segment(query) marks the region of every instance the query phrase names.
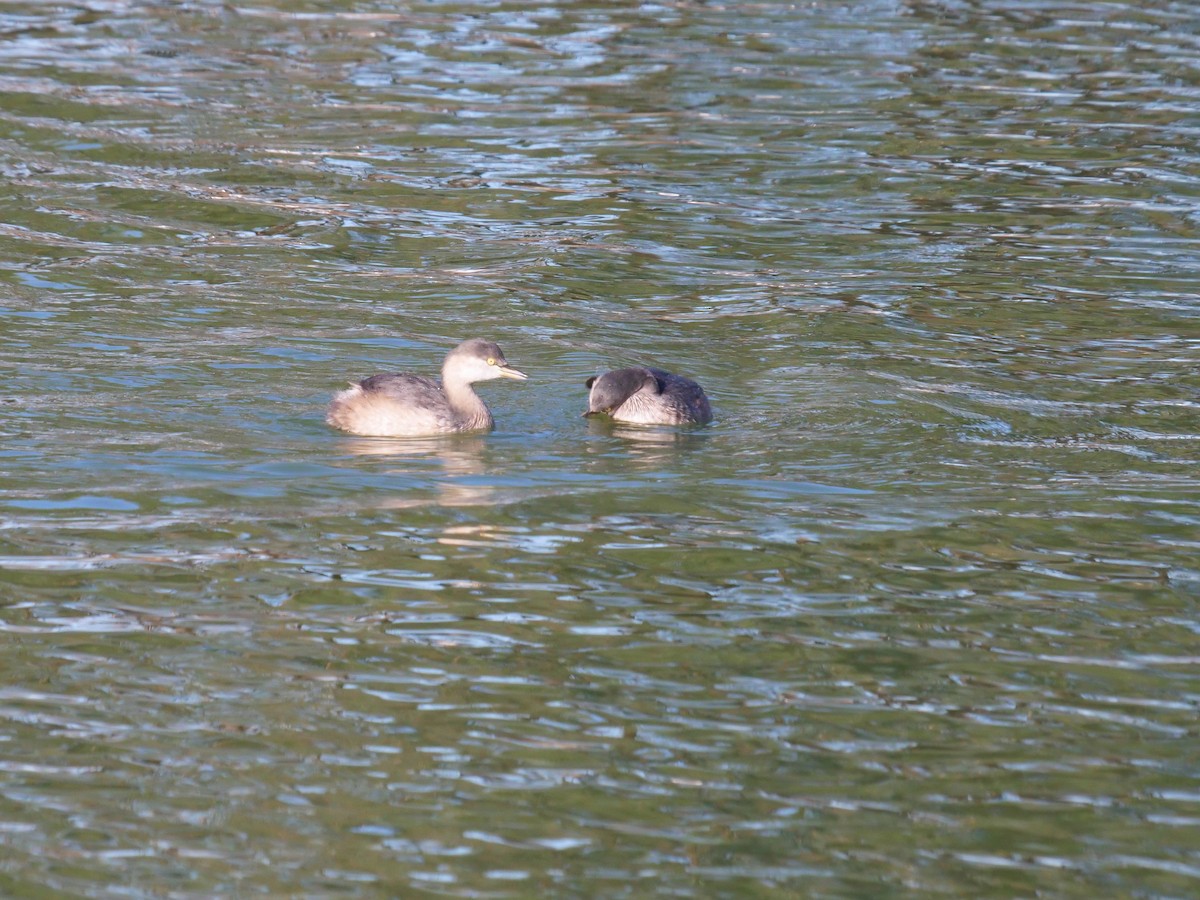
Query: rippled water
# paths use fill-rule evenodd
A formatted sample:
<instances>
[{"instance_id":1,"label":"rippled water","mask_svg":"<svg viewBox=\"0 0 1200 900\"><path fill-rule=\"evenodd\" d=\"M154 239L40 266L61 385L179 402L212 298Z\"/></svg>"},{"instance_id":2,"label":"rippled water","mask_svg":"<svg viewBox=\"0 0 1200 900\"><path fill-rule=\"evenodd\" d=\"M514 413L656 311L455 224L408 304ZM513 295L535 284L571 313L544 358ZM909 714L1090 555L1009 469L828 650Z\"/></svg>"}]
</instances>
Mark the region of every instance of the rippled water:
<instances>
[{"instance_id":1,"label":"rippled water","mask_svg":"<svg viewBox=\"0 0 1200 900\"><path fill-rule=\"evenodd\" d=\"M725 896L1185 897L1200 891L1200 772L1196 751L1200 653L1200 297L1200 22L1191 3L927 0L720 4L201 2L0 5L0 593L0 893L24 896ZM434 373L449 346L471 334L495 338L531 381L482 386L499 424L493 435L412 443L346 438L322 424L322 404L348 379L398 367ZM583 420L586 376L638 361L697 377L715 402L716 424L695 432L605 428Z\"/></svg>"}]
</instances>

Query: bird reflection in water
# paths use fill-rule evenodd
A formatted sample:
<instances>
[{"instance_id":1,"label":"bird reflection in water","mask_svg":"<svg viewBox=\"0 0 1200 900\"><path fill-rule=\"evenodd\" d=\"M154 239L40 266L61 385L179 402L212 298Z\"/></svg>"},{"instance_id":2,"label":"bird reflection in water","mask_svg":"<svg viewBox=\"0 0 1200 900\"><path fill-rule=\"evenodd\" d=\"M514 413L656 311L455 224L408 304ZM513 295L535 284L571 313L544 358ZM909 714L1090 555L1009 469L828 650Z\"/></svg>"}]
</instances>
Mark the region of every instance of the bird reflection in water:
<instances>
[{"instance_id":1,"label":"bird reflection in water","mask_svg":"<svg viewBox=\"0 0 1200 900\"><path fill-rule=\"evenodd\" d=\"M631 425L600 417L588 419L588 430L591 435L619 438L623 443L623 447L633 459L643 466L657 465L677 458L681 455L704 447L713 434L712 429L684 428L650 425ZM608 448L593 447L601 452L607 452Z\"/></svg>"},{"instance_id":2,"label":"bird reflection in water","mask_svg":"<svg viewBox=\"0 0 1200 900\"><path fill-rule=\"evenodd\" d=\"M483 436L458 436L416 438L378 438L344 439L338 443L346 451L358 456L386 459L393 464L388 470L392 474L422 477L437 482L434 495L406 496L386 495L377 505L382 508L409 508L435 506L462 506L491 505L497 501L497 489L494 485L471 483L465 480L485 473L483 458L486 443Z\"/></svg>"},{"instance_id":3,"label":"bird reflection in water","mask_svg":"<svg viewBox=\"0 0 1200 900\"><path fill-rule=\"evenodd\" d=\"M490 443L482 436L461 436L412 439L348 439L341 442L342 448L354 454L385 459L391 464L386 471L391 474L433 482L435 491L421 490L405 496L387 495L374 505L382 509L413 509L445 507L493 506L530 498L532 494L528 488L477 483L476 476L485 475L487 468L484 453ZM509 546L544 552L546 547L573 538L553 537L532 533L530 529L522 526L500 526L484 522L460 522L444 525L435 531L438 543L459 548ZM553 494L553 489L543 489L536 494ZM458 584L475 586L473 582L462 581Z\"/></svg>"}]
</instances>

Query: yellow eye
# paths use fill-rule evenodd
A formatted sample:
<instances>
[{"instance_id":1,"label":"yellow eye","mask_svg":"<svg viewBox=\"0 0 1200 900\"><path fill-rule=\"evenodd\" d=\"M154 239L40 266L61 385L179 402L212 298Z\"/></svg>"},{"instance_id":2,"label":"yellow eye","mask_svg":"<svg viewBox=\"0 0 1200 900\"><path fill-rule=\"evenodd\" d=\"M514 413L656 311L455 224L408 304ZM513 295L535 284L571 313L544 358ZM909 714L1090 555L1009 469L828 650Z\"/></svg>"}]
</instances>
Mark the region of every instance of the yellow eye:
<instances>
[{"instance_id":1,"label":"yellow eye","mask_svg":"<svg viewBox=\"0 0 1200 900\"><path fill-rule=\"evenodd\" d=\"M493 366L497 363L496 362L495 358L493 358L489 357L488 359L487 357L487 363L489 366Z\"/></svg>"}]
</instances>

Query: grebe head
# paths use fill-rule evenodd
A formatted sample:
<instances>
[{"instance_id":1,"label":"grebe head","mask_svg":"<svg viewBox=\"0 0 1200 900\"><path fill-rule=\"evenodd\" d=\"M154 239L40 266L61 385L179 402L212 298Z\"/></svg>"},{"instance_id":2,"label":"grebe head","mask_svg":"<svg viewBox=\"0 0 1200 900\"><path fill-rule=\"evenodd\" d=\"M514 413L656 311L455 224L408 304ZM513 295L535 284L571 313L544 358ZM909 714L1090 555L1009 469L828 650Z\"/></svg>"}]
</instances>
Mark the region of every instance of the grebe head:
<instances>
[{"instance_id":1,"label":"grebe head","mask_svg":"<svg viewBox=\"0 0 1200 900\"><path fill-rule=\"evenodd\" d=\"M661 388L654 374L647 369L640 367L633 367L608 372L598 377L589 378L585 383L590 389L588 411L582 415L587 416L610 413L644 388L651 393L661 393Z\"/></svg>"},{"instance_id":2,"label":"grebe head","mask_svg":"<svg viewBox=\"0 0 1200 900\"><path fill-rule=\"evenodd\" d=\"M509 378L524 381L528 376L509 365L501 349L495 342L477 338L464 341L448 354L442 368L443 380L468 384L498 378Z\"/></svg>"}]
</instances>

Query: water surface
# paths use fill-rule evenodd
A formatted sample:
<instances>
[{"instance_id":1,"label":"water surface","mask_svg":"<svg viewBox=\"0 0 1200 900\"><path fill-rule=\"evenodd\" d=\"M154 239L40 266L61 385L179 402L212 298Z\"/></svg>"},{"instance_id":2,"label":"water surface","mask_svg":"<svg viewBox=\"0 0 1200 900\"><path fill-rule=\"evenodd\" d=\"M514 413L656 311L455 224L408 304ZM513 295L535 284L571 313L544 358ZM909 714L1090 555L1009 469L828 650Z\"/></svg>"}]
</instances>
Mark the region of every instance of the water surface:
<instances>
[{"instance_id":1,"label":"water surface","mask_svg":"<svg viewBox=\"0 0 1200 900\"><path fill-rule=\"evenodd\" d=\"M1200 653L1200 432L1198 23L1190 4L1032 0L710 4L272 2L168 4L90 0L86 5L0 4L0 613L5 669L0 696L0 890L19 896L837 896L1194 896L1200 879L1200 774L1195 755ZM447 348L473 334L497 340L530 381L482 386L499 425L492 435L402 442L339 436L321 422L324 402L349 379L400 368L434 374ZM581 420L589 375L638 362L694 376L710 391L718 421L696 431L614 428Z\"/></svg>"}]
</instances>

